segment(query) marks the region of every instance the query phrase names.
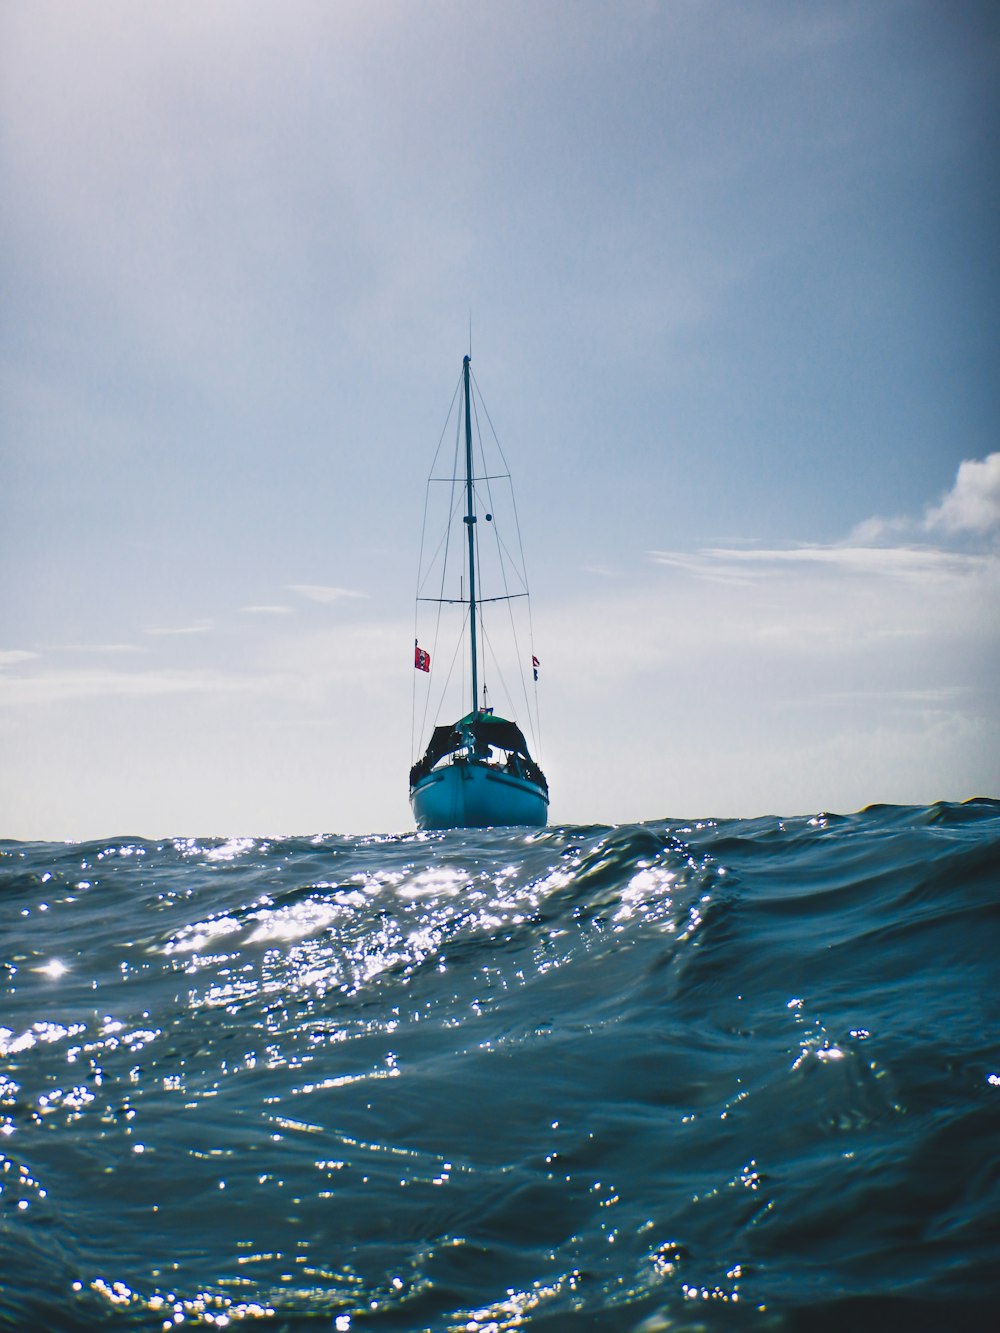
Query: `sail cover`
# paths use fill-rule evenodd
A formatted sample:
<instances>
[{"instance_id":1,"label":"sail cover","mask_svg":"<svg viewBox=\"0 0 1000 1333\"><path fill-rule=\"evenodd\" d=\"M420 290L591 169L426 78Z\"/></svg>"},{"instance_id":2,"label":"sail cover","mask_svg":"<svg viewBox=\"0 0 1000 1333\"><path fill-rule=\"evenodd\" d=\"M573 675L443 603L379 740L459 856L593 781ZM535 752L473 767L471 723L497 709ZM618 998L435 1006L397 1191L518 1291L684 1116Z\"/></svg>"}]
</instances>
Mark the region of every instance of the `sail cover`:
<instances>
[{"instance_id":1,"label":"sail cover","mask_svg":"<svg viewBox=\"0 0 1000 1333\"><path fill-rule=\"evenodd\" d=\"M455 724L435 727L425 754L411 770L410 777L411 785L427 774L442 758L465 747L470 734L478 752L490 746L521 756L527 763L527 776L547 787L543 776L531 757L523 733L515 723L489 714L479 713L468 715Z\"/></svg>"},{"instance_id":2,"label":"sail cover","mask_svg":"<svg viewBox=\"0 0 1000 1333\"><path fill-rule=\"evenodd\" d=\"M526 741L519 727L510 721L489 715L478 715L461 719L460 723L435 727L424 757L424 763L428 769L434 766L440 759L464 746L463 731L471 731L476 741L530 758Z\"/></svg>"},{"instance_id":3,"label":"sail cover","mask_svg":"<svg viewBox=\"0 0 1000 1333\"><path fill-rule=\"evenodd\" d=\"M477 718L473 723L471 728L478 741L530 758L526 741L519 727L512 722L491 716Z\"/></svg>"}]
</instances>

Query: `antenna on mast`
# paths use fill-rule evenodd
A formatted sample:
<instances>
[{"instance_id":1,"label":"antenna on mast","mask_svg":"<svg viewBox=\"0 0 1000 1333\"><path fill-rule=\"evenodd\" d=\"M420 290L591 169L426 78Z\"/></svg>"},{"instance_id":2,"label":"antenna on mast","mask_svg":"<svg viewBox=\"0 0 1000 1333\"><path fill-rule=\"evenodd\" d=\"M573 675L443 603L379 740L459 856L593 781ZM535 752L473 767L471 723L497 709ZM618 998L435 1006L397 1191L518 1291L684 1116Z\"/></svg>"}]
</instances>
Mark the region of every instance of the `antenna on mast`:
<instances>
[{"instance_id":1,"label":"antenna on mast","mask_svg":"<svg viewBox=\"0 0 1000 1333\"><path fill-rule=\"evenodd\" d=\"M472 316L471 309L470 307L469 318L469 357L471 361L472 355Z\"/></svg>"}]
</instances>

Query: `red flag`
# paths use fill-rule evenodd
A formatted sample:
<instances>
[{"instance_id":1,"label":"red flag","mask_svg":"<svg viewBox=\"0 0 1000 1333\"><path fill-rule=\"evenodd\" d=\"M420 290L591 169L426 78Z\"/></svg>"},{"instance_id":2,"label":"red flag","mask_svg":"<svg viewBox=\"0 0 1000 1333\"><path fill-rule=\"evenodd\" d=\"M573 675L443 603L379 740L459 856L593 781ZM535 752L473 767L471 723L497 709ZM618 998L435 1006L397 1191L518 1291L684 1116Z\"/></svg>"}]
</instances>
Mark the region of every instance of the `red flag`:
<instances>
[{"instance_id":1,"label":"red flag","mask_svg":"<svg viewBox=\"0 0 1000 1333\"><path fill-rule=\"evenodd\" d=\"M532 656L533 674L534 679L537 683L540 664L539 659L534 655Z\"/></svg>"},{"instance_id":2,"label":"red flag","mask_svg":"<svg viewBox=\"0 0 1000 1333\"><path fill-rule=\"evenodd\" d=\"M430 672L430 664L431 660L429 652L420 648L418 642L415 640L415 656L414 663L415 669L426 672Z\"/></svg>"}]
</instances>

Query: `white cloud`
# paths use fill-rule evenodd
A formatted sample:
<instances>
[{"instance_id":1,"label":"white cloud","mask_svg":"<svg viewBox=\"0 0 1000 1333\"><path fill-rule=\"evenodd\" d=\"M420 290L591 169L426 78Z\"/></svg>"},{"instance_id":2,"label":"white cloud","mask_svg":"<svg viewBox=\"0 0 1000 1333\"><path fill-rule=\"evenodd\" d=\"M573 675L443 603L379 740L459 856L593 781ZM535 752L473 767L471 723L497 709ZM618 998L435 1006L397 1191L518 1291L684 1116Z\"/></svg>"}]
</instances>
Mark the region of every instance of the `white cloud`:
<instances>
[{"instance_id":1,"label":"white cloud","mask_svg":"<svg viewBox=\"0 0 1000 1333\"><path fill-rule=\"evenodd\" d=\"M888 518L878 515L865 519L852 530L846 543L864 546L890 545L912 541L926 533L953 537L986 536L1000 527L1000 452L993 452L981 460L969 459L960 463L954 484L938 504L926 506L922 519L901 515Z\"/></svg>"},{"instance_id":2,"label":"white cloud","mask_svg":"<svg viewBox=\"0 0 1000 1333\"><path fill-rule=\"evenodd\" d=\"M241 612L245 614L260 615L289 615L293 614L293 608L283 605L249 605L241 608Z\"/></svg>"},{"instance_id":3,"label":"white cloud","mask_svg":"<svg viewBox=\"0 0 1000 1333\"><path fill-rule=\"evenodd\" d=\"M864 546L875 546L890 543L895 540L903 540L907 534L912 535L916 525L913 520L902 518L886 518L876 515L863 520L853 528L847 540L848 544Z\"/></svg>"},{"instance_id":4,"label":"white cloud","mask_svg":"<svg viewBox=\"0 0 1000 1333\"><path fill-rule=\"evenodd\" d=\"M1000 527L1000 452L993 452L982 460L966 460L961 463L953 486L938 505L928 509L923 522L927 530L958 534L965 533L986 534Z\"/></svg>"}]
</instances>

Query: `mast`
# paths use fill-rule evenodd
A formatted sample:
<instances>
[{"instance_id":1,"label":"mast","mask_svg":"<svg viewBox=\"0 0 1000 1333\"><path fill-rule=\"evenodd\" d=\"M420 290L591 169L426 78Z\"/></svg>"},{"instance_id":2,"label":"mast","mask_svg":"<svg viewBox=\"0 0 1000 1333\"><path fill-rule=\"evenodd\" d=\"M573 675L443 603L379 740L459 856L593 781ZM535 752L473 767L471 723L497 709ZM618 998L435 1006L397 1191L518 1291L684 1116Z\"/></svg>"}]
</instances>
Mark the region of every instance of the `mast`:
<instances>
[{"instance_id":1,"label":"mast","mask_svg":"<svg viewBox=\"0 0 1000 1333\"><path fill-rule=\"evenodd\" d=\"M467 525L468 542L469 594L471 655L472 713L476 712L478 704L476 605L474 525L477 521L474 510L472 442L470 403L470 356L466 355L463 360L465 412L466 460L466 485L467 511L463 521Z\"/></svg>"}]
</instances>

